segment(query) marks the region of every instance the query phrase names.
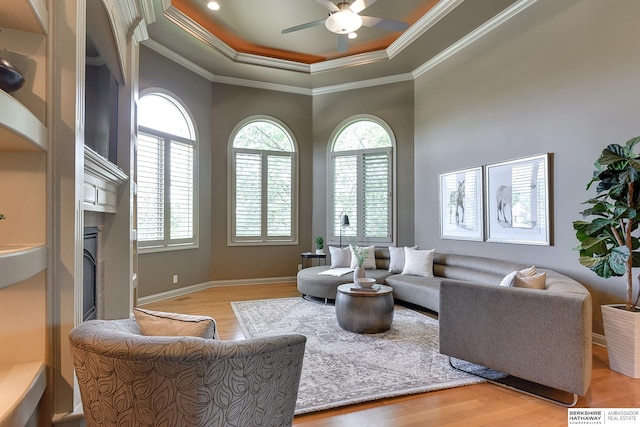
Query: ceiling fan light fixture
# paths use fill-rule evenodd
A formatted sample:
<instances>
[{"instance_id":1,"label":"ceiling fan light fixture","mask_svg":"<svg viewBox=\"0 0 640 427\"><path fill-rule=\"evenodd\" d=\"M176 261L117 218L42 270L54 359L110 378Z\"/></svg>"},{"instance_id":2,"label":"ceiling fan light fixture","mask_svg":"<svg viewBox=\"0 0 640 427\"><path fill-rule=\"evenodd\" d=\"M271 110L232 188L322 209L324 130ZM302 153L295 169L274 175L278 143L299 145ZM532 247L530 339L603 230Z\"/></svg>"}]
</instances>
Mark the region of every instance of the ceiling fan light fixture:
<instances>
[{"instance_id":1,"label":"ceiling fan light fixture","mask_svg":"<svg viewBox=\"0 0 640 427\"><path fill-rule=\"evenodd\" d=\"M342 10L332 14L326 19L325 24L326 28L330 31L337 34L347 34L355 32L362 26L363 22L362 18L357 14L349 10Z\"/></svg>"},{"instance_id":2,"label":"ceiling fan light fixture","mask_svg":"<svg viewBox=\"0 0 640 427\"><path fill-rule=\"evenodd\" d=\"M348 34L348 38L350 39L354 39L358 37L358 34L354 32L352 32Z\"/></svg>"}]
</instances>

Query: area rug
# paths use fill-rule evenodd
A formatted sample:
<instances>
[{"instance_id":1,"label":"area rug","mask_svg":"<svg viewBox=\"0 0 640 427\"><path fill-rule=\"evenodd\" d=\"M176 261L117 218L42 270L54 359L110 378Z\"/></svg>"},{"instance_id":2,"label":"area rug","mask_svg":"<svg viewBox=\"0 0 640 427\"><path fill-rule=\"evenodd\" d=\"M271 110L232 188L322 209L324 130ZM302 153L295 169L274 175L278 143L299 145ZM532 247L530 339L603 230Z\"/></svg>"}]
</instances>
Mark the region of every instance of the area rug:
<instances>
[{"instance_id":1,"label":"area rug","mask_svg":"<svg viewBox=\"0 0 640 427\"><path fill-rule=\"evenodd\" d=\"M294 333L306 335L307 341L296 410L296 415L379 399L480 383L483 379L454 369L449 365L448 358L438 352L438 321L417 312L396 304L391 330L383 333L366 335L353 333L342 330L337 323L334 306L310 302L300 298L285 298L238 302L231 303L245 337L251 338Z\"/></svg>"}]
</instances>

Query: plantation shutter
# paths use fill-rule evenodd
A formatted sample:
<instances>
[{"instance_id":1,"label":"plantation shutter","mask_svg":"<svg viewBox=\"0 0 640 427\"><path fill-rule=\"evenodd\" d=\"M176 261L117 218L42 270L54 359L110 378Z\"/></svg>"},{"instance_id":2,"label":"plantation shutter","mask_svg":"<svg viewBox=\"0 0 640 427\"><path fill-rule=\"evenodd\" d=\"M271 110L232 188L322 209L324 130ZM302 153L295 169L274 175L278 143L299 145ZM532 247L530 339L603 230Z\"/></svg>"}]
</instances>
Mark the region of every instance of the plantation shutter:
<instances>
[{"instance_id":1,"label":"plantation shutter","mask_svg":"<svg viewBox=\"0 0 640 427\"><path fill-rule=\"evenodd\" d=\"M334 225L334 236L337 237L342 233L343 236L355 236L358 222L357 214L359 210L358 205L358 155L341 155L334 157L333 184L333 199L334 213L333 217ZM341 218L342 214L348 214L350 225L341 230Z\"/></svg>"},{"instance_id":2,"label":"plantation shutter","mask_svg":"<svg viewBox=\"0 0 640 427\"><path fill-rule=\"evenodd\" d=\"M172 243L179 243L182 241L193 241L194 237L193 217L194 195L193 181L194 159L194 148L192 144L184 143L176 141L170 141L170 219L171 223L170 232L170 236Z\"/></svg>"},{"instance_id":3,"label":"plantation shutter","mask_svg":"<svg viewBox=\"0 0 640 427\"><path fill-rule=\"evenodd\" d=\"M164 222L165 198L164 173L165 169L164 154L164 140L155 136L139 132L138 139L137 181L138 193L138 241L152 245L164 243Z\"/></svg>"},{"instance_id":4,"label":"plantation shutter","mask_svg":"<svg viewBox=\"0 0 640 427\"><path fill-rule=\"evenodd\" d=\"M287 153L287 155L268 155L267 186L267 237L288 237L292 235L292 156Z\"/></svg>"},{"instance_id":5,"label":"plantation shutter","mask_svg":"<svg viewBox=\"0 0 640 427\"><path fill-rule=\"evenodd\" d=\"M363 160L363 234L364 240L371 239L385 239L390 237L391 201L391 194L389 186L391 169L390 156L388 153L373 153L369 154L365 153Z\"/></svg>"},{"instance_id":6,"label":"plantation shutter","mask_svg":"<svg viewBox=\"0 0 640 427\"><path fill-rule=\"evenodd\" d=\"M261 214L262 210L262 158L261 154L241 152L237 152L235 159L236 160L235 169L236 176L235 183L235 235L239 237L260 237L262 234Z\"/></svg>"}]
</instances>

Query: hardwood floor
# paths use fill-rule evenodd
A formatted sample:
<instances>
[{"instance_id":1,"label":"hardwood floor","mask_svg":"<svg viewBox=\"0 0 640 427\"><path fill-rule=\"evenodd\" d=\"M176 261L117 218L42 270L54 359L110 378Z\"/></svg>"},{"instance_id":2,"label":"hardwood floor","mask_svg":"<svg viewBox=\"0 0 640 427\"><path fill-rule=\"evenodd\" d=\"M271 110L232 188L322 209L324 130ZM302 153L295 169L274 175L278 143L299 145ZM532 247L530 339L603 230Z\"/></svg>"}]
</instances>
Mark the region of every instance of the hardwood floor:
<instances>
[{"instance_id":1,"label":"hardwood floor","mask_svg":"<svg viewBox=\"0 0 640 427\"><path fill-rule=\"evenodd\" d=\"M567 426L567 409L496 385L487 383L382 400L299 416L294 419L294 426L315 427L340 427L363 426L395 427L416 426L561 426ZM229 302L236 301L300 296L294 282L281 284L255 285L212 288L190 294L145 305L149 309L194 314L210 315L216 319L221 339L231 340L244 339L243 335ZM636 380L609 370L606 348L593 346L593 373L591 386L587 394L580 398L576 407L609 408L640 408L640 379Z\"/></svg>"}]
</instances>

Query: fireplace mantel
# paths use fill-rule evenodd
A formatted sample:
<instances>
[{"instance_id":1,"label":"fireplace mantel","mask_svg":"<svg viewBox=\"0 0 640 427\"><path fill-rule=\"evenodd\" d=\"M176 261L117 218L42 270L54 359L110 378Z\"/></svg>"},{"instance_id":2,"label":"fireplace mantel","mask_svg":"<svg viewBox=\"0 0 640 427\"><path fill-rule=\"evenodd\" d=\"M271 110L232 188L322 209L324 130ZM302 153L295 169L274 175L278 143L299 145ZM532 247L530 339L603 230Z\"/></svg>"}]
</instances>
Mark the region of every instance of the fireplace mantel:
<instances>
[{"instance_id":1,"label":"fireplace mantel","mask_svg":"<svg viewBox=\"0 0 640 427\"><path fill-rule=\"evenodd\" d=\"M84 155L84 209L90 211L116 213L117 209L117 192L120 185L127 181L128 177L119 167L97 153L89 147L85 146Z\"/></svg>"}]
</instances>

